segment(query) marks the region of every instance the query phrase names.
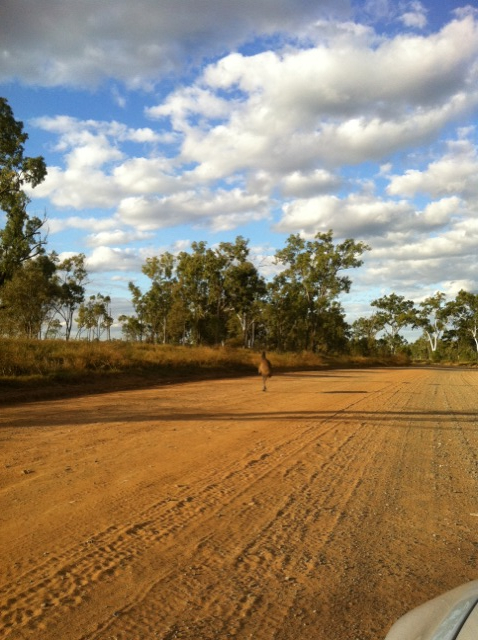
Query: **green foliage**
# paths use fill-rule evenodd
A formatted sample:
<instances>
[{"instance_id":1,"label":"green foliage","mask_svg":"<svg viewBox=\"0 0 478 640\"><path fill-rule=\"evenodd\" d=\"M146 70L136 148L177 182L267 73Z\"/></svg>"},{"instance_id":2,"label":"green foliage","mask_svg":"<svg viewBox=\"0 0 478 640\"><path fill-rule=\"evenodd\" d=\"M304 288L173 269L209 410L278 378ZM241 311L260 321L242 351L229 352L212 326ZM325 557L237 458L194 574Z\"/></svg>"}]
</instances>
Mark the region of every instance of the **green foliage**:
<instances>
[{"instance_id":1,"label":"green foliage","mask_svg":"<svg viewBox=\"0 0 478 640\"><path fill-rule=\"evenodd\" d=\"M461 290L455 299L447 302L444 292L437 292L416 304L394 293L373 301L371 305L377 307L379 311L369 318L360 318L353 323L352 353L366 355L384 355L388 353L405 353L420 361L469 363L478 360L478 294ZM409 345L399 333L406 326L416 329L421 329L423 333L415 342Z\"/></svg>"},{"instance_id":2,"label":"green foliage","mask_svg":"<svg viewBox=\"0 0 478 640\"><path fill-rule=\"evenodd\" d=\"M289 236L285 248L276 252L276 262L284 266L283 271L275 277L269 288L269 308L267 312L270 331L270 340L277 349L312 350L335 350L346 341L347 329L345 325L343 310L337 301L339 295L350 292L351 279L342 272L362 265L361 255L370 248L366 244L349 239L339 244L334 244L332 230L325 233L317 233L313 241L304 240L299 234Z\"/></svg>"},{"instance_id":3,"label":"green foliage","mask_svg":"<svg viewBox=\"0 0 478 640\"><path fill-rule=\"evenodd\" d=\"M266 291L266 283L252 262L248 260L249 251L247 242L242 236L238 236L234 245L230 243L220 243L219 250L225 258L224 279L224 286L225 304L230 314L229 321L229 327L233 336L240 337L242 346L246 347L254 345L257 329L260 319L262 304Z\"/></svg>"},{"instance_id":4,"label":"green foliage","mask_svg":"<svg viewBox=\"0 0 478 640\"><path fill-rule=\"evenodd\" d=\"M365 356L377 355L378 351L378 344L376 339L377 334L383 329L378 318L376 313L369 317L361 317L354 321L352 325L352 352L358 354Z\"/></svg>"},{"instance_id":5,"label":"green foliage","mask_svg":"<svg viewBox=\"0 0 478 640\"><path fill-rule=\"evenodd\" d=\"M64 323L66 340L70 337L74 312L84 299L86 277L85 258L83 254L66 259L59 265L57 255L44 256L46 241L41 236L42 219L28 216L26 208L30 201L23 189L27 185L33 188L43 181L47 172L43 157L26 157L24 149L28 136L24 131L22 122L15 120L12 110L5 98L0 98L0 209L4 214L4 227L0 231L0 335L32 337L41 337L43 328L45 335L59 335Z\"/></svg>"},{"instance_id":6,"label":"green foliage","mask_svg":"<svg viewBox=\"0 0 478 640\"><path fill-rule=\"evenodd\" d=\"M396 353L403 343L403 339L399 332L405 327L413 324L415 320L414 305L413 301L407 300L402 296L393 293L387 296L384 296L371 302L371 305L375 307L379 310L376 315L376 320L378 324L385 332L390 350L392 354Z\"/></svg>"},{"instance_id":7,"label":"green foliage","mask_svg":"<svg viewBox=\"0 0 478 640\"><path fill-rule=\"evenodd\" d=\"M448 310L445 304L445 294L441 292L437 292L436 294L425 299L419 305L419 309L415 311L415 317L413 322L413 326L422 328L427 339L432 354L436 353L439 345L439 341L446 327L447 321L449 314Z\"/></svg>"},{"instance_id":8,"label":"green foliage","mask_svg":"<svg viewBox=\"0 0 478 640\"><path fill-rule=\"evenodd\" d=\"M224 257L218 252L208 248L206 242L192 242L192 253L183 252L179 253L176 271L177 275L177 285L175 292L181 304L178 306L186 317L185 332L185 340L193 345L208 344L219 344L225 337L224 331L225 323L224 269L225 263Z\"/></svg>"},{"instance_id":9,"label":"green foliage","mask_svg":"<svg viewBox=\"0 0 478 640\"><path fill-rule=\"evenodd\" d=\"M460 290L455 299L446 305L446 312L451 321L454 331L454 336L463 342L472 344L478 357L478 295L464 290Z\"/></svg>"},{"instance_id":10,"label":"green foliage","mask_svg":"<svg viewBox=\"0 0 478 640\"><path fill-rule=\"evenodd\" d=\"M16 120L6 99L0 97L0 208L5 214L5 226L0 231L0 286L13 277L16 270L27 260L42 253L45 242L39 234L44 221L36 217L30 218L25 210L30 200L22 189L26 184L35 187L43 181L47 173L46 166L42 157L31 158L24 155L24 146L29 136L23 131L23 123Z\"/></svg>"},{"instance_id":11,"label":"green foliage","mask_svg":"<svg viewBox=\"0 0 478 640\"><path fill-rule=\"evenodd\" d=\"M346 350L349 329L337 296L350 290L351 280L341 272L361 265L360 255L368 248L365 244L346 239L342 244L334 244L332 231L317 234L313 241L306 241L298 235L289 237L286 248L276 253L277 263L284 265L284 269L267 285L255 266L249 259L248 241L239 235L233 243L222 242L213 250L204 242L193 242L190 252L181 252L177 257L167 254L148 259L142 270L152 281L150 289L144 293L132 283L129 284L137 317L121 316L124 335L155 342L200 345L234 344L251 347L256 343L269 346L279 350L336 352Z\"/></svg>"},{"instance_id":12,"label":"green foliage","mask_svg":"<svg viewBox=\"0 0 478 640\"><path fill-rule=\"evenodd\" d=\"M83 303L85 295L85 286L87 282L87 272L85 266L85 254L78 254L65 259L65 260L57 265L55 278L57 286L57 292L53 304L55 310L64 322L65 326L65 337L67 341L70 338L75 311Z\"/></svg>"},{"instance_id":13,"label":"green foliage","mask_svg":"<svg viewBox=\"0 0 478 640\"><path fill-rule=\"evenodd\" d=\"M0 312L0 333L9 336L21 336L29 338L37 338L41 337L42 326L52 319L53 302L58 294L58 287L54 278L55 268L54 258L43 255L23 263L5 283L0 290L1 307Z\"/></svg>"},{"instance_id":14,"label":"green foliage","mask_svg":"<svg viewBox=\"0 0 478 640\"><path fill-rule=\"evenodd\" d=\"M86 273L84 264L85 256L81 254L69 258L60 263L55 253L48 255L41 255L23 262L0 289L0 335L24 337L59 337L64 331L67 341L70 337L74 312L84 300Z\"/></svg>"},{"instance_id":15,"label":"green foliage","mask_svg":"<svg viewBox=\"0 0 478 640\"><path fill-rule=\"evenodd\" d=\"M149 342L197 345L204 344L220 344L238 337L240 343L252 346L255 334L255 325L259 313L258 301L265 292L265 285L256 268L248 259L249 251L247 241L239 236L234 243L220 243L216 249L210 249L205 241L192 243L191 252L182 252L177 256L167 253L147 259L141 271L151 279L151 287L144 293L134 283L129 284L136 317L122 316L123 334L140 341L145 340Z\"/></svg>"},{"instance_id":16,"label":"green foliage","mask_svg":"<svg viewBox=\"0 0 478 640\"><path fill-rule=\"evenodd\" d=\"M105 332L107 339L110 339L110 329L113 323L113 319L110 313L110 305L111 301L110 297L99 294L90 296L87 302L82 302L79 307L78 312L78 316L76 320L78 327L78 337L82 336L82 331L86 331L87 340L99 340Z\"/></svg>"},{"instance_id":17,"label":"green foliage","mask_svg":"<svg viewBox=\"0 0 478 640\"><path fill-rule=\"evenodd\" d=\"M122 333L125 340L135 342L135 341L142 342L143 337L144 333L144 326L138 317L121 314L118 319L122 326Z\"/></svg>"}]
</instances>

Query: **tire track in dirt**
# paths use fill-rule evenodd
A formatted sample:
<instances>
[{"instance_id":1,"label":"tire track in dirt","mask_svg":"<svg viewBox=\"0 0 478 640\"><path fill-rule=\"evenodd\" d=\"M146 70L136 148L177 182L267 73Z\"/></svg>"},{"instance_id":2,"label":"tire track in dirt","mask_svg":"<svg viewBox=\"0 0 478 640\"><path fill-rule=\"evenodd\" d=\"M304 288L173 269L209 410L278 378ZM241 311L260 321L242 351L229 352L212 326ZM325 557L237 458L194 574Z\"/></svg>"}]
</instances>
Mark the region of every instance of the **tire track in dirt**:
<instances>
[{"instance_id":1,"label":"tire track in dirt","mask_svg":"<svg viewBox=\"0 0 478 640\"><path fill-rule=\"evenodd\" d=\"M143 548L160 543L163 547L169 538L209 510L221 507L229 494L238 495L250 489L251 481L257 482L270 471L272 457L283 457L282 450L287 450L287 458L293 457L309 445L309 440L316 441L315 424L303 433L301 439L291 447L291 441L287 439L271 453L263 453L257 458L247 457L239 468L230 469L221 480L219 491L215 491L217 483L210 480L216 477L216 470L197 489L194 496L187 495L187 490L176 500L164 500L136 516L136 522L120 527L113 526L91 538L75 549L70 549L61 556L56 556L22 576L22 580L30 585L23 593L18 593L16 586L3 589L3 595L9 608L13 610L3 616L2 622L6 629L14 625L17 630L27 623L30 630L41 629L41 621L48 609L50 620L54 625L55 609L61 612L61 606L78 606L87 596L88 591L98 582L113 574L125 563L132 563L140 555ZM257 464L266 469L257 474ZM284 459L279 464L283 467Z\"/></svg>"},{"instance_id":2,"label":"tire track in dirt","mask_svg":"<svg viewBox=\"0 0 478 640\"><path fill-rule=\"evenodd\" d=\"M205 581L205 566L214 586L213 576L223 573L234 576L232 584L221 581L222 589L219 597L211 587L212 595L202 601L199 620L188 612L189 603L184 596L195 589L182 575L173 586L170 576L153 585L147 593L151 614L144 617L148 621L161 608L161 617L168 619L162 601L165 588L176 591L171 609L173 623L161 629L159 635L164 638L187 637L215 638L238 634L248 637L247 626L252 616L264 623L254 626L252 638L273 637L270 630L280 628L283 618L288 615L301 582L314 571L311 554L295 558L294 548L305 543L313 524L318 530L315 539L315 547L319 546L318 537L326 544L333 538L333 532L361 480L364 469L362 461L371 437L363 437L359 426L356 432L346 434L345 439L337 447L332 458L321 458L319 470L310 471L302 460L296 461L299 454L305 455L312 448L315 463L318 455L314 449L331 429L340 430L340 410L322 422L322 432L317 432L318 423L311 423L301 435L300 444L292 450L289 440L286 460L282 460L272 469L269 463L266 471L255 475L251 483L246 477L245 488L239 494L249 493L259 484L251 499L237 509L235 502L229 505L230 514L223 514L240 520L240 540L215 534L214 541L204 540L194 552L195 571L200 571L202 583ZM143 628L138 623L137 605L145 606L142 600L124 612L121 622L116 621L106 628L115 637L127 637L134 632L145 638L159 629ZM277 493L277 488L286 478L288 482L283 499L259 529L257 516L251 517L252 526L248 528L248 511L272 499L263 483L269 479L269 493ZM278 611L274 611L260 592L259 585L266 579L275 583L269 586L269 591L278 592L287 588ZM317 493L313 485L323 476L335 472L334 483ZM259 460L251 460L245 468L249 468L271 457L264 453ZM347 411L360 402L350 402ZM236 491L244 482L235 481ZM250 542L243 546L243 538L250 538ZM357 472L351 475L351 467Z\"/></svg>"},{"instance_id":3,"label":"tire track in dirt","mask_svg":"<svg viewBox=\"0 0 478 640\"><path fill-rule=\"evenodd\" d=\"M221 594L213 593L203 599L200 616L204 618L204 611L215 612L216 627L206 629L202 620L192 619L187 614L188 603L183 595L191 592L194 588L187 576L169 575L152 585L148 591L148 607L157 612L163 600L164 589L167 584L173 620L172 626L161 631L161 637L181 637L185 632L191 637L223 637L222 633L242 633L244 625L240 622L247 619L253 611L257 611L262 598L256 587L265 579L274 580L279 589L284 582L293 587L297 580L291 576L300 574L303 568L297 565L295 558L285 552L286 546L295 546L304 542L304 532L308 529L310 520L317 520L316 508L304 507L309 501L311 492L310 488L320 473L314 473L304 482L303 470L289 467L286 472L290 479L290 487L300 482L300 491L285 494L274 513L267 516L261 528L257 526L257 517L250 517L247 512L258 508L270 498L264 491L264 483L273 475L271 487L277 486L277 475L284 475L284 460L278 469L270 468L251 481L247 479L247 493L253 492L252 502L244 503L244 492L238 507L235 500L222 510L225 517L234 517L241 522L239 529L240 536L233 536L229 530L217 532L203 539L193 550L191 560L194 564L193 577L199 572L204 584L206 572L210 577L210 585L214 585L214 578L223 573L234 577L233 581L222 581ZM141 601L126 612L131 621L130 629L126 617L107 630L117 636L119 626L125 637L135 632L141 637L148 637L149 628L142 629L138 622L136 607ZM346 506L348 496L344 496L342 505L335 504L329 526L332 531L339 516L340 507ZM269 611L268 627L277 628L275 622ZM321 528L322 536L327 528L322 519ZM177 620L179 611L184 622L180 625ZM162 617L167 617L163 603L161 607ZM244 546L243 538L251 540ZM172 585L171 578L175 578L176 584ZM344 474L348 470L342 465Z\"/></svg>"},{"instance_id":4,"label":"tire track in dirt","mask_svg":"<svg viewBox=\"0 0 478 640\"><path fill-rule=\"evenodd\" d=\"M469 522L461 537L456 515L459 509L453 489L465 481L464 495L476 497L476 483L470 484L461 470L445 489L442 459L444 433L452 433L448 447L453 454L453 467L459 470L458 459L464 454L459 442L460 431L454 427L454 413L445 399L449 388L450 375L459 376L460 372L442 372L443 380L432 398L428 390L431 380L436 380L436 372L414 374L413 389L400 398L401 391L397 390L395 406L390 405L382 420L374 421L374 429L382 432L381 449L370 450L369 465L373 471L368 480L357 487L354 505L335 532L334 544L328 546L325 562L336 569L334 576L325 583L340 585L340 589L329 588L322 600L322 615L311 622L309 613L318 603L302 599L305 620L313 623L318 638L366 640L383 638L392 622L412 607L429 598L474 577L471 562L468 571L463 571L464 550L457 547L457 538L471 547ZM453 407L465 407L460 413L469 426L472 412L467 409L462 397L454 397ZM292 636L291 626L287 626L277 636L278 640ZM339 621L331 632L330 619ZM461 573L458 566L457 556L461 556Z\"/></svg>"},{"instance_id":5,"label":"tire track in dirt","mask_svg":"<svg viewBox=\"0 0 478 640\"><path fill-rule=\"evenodd\" d=\"M130 563L141 554L142 549L158 543L167 544L168 538L176 535L186 524L191 525L195 518L203 518L206 511L221 508L230 493L238 494L238 487L249 487L251 479L255 477L252 468L264 463L271 455L263 453L258 459L252 458L237 469L229 470L219 484L210 480L216 477L215 471L205 480L202 488L198 487L193 497L187 488L180 491L181 498L164 500L141 513L136 514L135 522L120 527L114 526L94 536L76 549L71 549L63 555L50 558L44 563L20 578L32 585L24 593L18 594L15 585L3 589L2 594L8 607L15 610L1 619L6 628L14 622L17 628L28 622L30 629L35 629L34 618L41 618L46 608L81 604L87 590L106 576L111 575L124 563Z\"/></svg>"}]
</instances>

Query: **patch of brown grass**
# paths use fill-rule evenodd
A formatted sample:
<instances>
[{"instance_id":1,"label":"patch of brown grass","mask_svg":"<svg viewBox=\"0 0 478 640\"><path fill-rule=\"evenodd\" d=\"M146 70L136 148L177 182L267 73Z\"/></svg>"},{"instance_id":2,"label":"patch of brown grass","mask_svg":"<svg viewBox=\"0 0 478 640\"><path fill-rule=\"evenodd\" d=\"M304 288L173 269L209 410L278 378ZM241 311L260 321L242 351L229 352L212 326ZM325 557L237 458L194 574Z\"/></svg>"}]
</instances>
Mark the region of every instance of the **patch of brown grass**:
<instances>
[{"instance_id":1,"label":"patch of brown grass","mask_svg":"<svg viewBox=\"0 0 478 640\"><path fill-rule=\"evenodd\" d=\"M187 347L124 342L120 341L102 342L43 340L0 339L0 401L6 402L58 395L99 392L115 389L139 387L204 378L256 375L259 358L259 351L228 347ZM332 358L310 352L296 353L281 353L267 352L276 373L303 370L314 370L328 367L377 366L405 364L397 362L372 361L365 358Z\"/></svg>"}]
</instances>

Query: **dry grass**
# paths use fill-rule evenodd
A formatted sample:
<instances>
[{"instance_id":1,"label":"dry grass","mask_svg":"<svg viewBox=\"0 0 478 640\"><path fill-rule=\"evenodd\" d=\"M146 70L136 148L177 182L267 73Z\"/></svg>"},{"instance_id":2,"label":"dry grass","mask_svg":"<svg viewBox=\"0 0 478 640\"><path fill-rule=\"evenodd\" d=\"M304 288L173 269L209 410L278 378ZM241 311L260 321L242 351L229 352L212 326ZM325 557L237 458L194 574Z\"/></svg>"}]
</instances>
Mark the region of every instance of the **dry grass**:
<instances>
[{"instance_id":1,"label":"dry grass","mask_svg":"<svg viewBox=\"0 0 478 640\"><path fill-rule=\"evenodd\" d=\"M175 382L193 379L250 375L256 375L260 352L230 347L184 347L122 342L51 341L0 339L0 400L6 401L56 394L88 392ZM312 353L267 353L276 373L297 370L311 370L329 367L369 366L391 364L406 364L402 362L371 361L365 358L331 358Z\"/></svg>"},{"instance_id":2,"label":"dry grass","mask_svg":"<svg viewBox=\"0 0 478 640\"><path fill-rule=\"evenodd\" d=\"M0 379L36 376L52 378L73 377L81 378L95 372L108 373L140 373L168 371L170 373L182 371L191 373L210 370L243 373L255 368L258 355L256 351L226 347L215 348L209 347L185 347L122 342L118 341L106 342L15 340L0 340ZM272 354L276 366L288 368L300 366L324 366L324 358L314 354Z\"/></svg>"}]
</instances>

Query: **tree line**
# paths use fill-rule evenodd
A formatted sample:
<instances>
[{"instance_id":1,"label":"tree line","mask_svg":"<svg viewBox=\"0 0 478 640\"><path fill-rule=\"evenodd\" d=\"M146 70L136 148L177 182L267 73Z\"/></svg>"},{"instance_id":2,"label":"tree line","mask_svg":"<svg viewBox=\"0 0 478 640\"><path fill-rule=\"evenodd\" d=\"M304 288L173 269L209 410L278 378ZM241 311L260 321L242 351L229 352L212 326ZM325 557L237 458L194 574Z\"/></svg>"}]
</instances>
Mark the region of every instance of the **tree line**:
<instances>
[{"instance_id":1,"label":"tree line","mask_svg":"<svg viewBox=\"0 0 478 640\"><path fill-rule=\"evenodd\" d=\"M478 358L478 294L461 289L453 300L447 300L444 292L437 292L417 304L403 296L393 293L372 301L373 312L370 316L358 318L352 325L352 349L357 353L368 355L393 354L399 352L404 352L418 359L429 358L439 361L445 359L454 361ZM406 328L421 330L421 337L409 346L401 333Z\"/></svg>"},{"instance_id":2,"label":"tree line","mask_svg":"<svg viewBox=\"0 0 478 640\"><path fill-rule=\"evenodd\" d=\"M363 265L363 254L371 248L364 243L353 239L336 242L331 229L308 240L297 234L290 235L283 248L276 251L274 258L278 273L267 281L251 259L248 240L239 235L234 242L222 242L212 249L203 241L192 242L191 250L174 254L167 252L147 259L141 270L151 283L145 291L131 281L129 288L134 313L117 318L124 340L187 345L231 345L253 348L257 346L279 351L310 351L339 354L382 355L405 352L413 356L456 359L478 354L478 294L461 290L454 300L447 301L445 294L438 292L417 304L395 293L371 301L372 313L348 324L341 300L351 289L350 271ZM31 158L25 155L24 146L28 137L5 99L0 97L0 218L4 227L0 230L0 336L9 337L83 339L110 339L113 322L110 297L100 293L87 297L88 276L83 253L61 260L55 252L46 253L47 240L41 233L46 220L28 216L27 207L30 201L23 188L27 185L35 187L44 180L47 170L43 157ZM401 334L406 327L421 330L421 337L410 346Z\"/></svg>"},{"instance_id":3,"label":"tree line","mask_svg":"<svg viewBox=\"0 0 478 640\"><path fill-rule=\"evenodd\" d=\"M119 316L124 336L128 340L175 344L227 344L246 347L262 346L279 351L307 351L368 356L384 356L402 353L419 358L450 359L478 357L478 295L462 289L453 300L447 301L444 293L438 292L418 303L392 292L371 302L372 313L348 324L340 298L350 291L352 280L344 272L361 266L363 253L370 248L363 243L348 239L341 243L334 243L332 231L317 234L313 240L305 240L298 234L289 236L285 247L275 253L275 262L282 270L268 282L264 279L249 258L248 241L239 235L233 243L220 243L216 249L208 248L205 242L192 243L191 253L182 252L176 256L169 253L147 259L142 271L151 281L150 288L143 292L133 282L129 284L135 314ZM422 336L410 345L403 335L405 329L419 330Z\"/></svg>"},{"instance_id":4,"label":"tree line","mask_svg":"<svg viewBox=\"0 0 478 640\"><path fill-rule=\"evenodd\" d=\"M351 280L344 272L362 265L361 254L369 248L363 243L348 239L341 243L334 243L332 231L317 234L313 240L305 240L298 234L289 236L285 247L275 253L275 262L282 267L280 273L267 282L250 259L248 241L239 235L234 242L222 242L215 248L210 248L205 241L192 243L190 252L183 251L176 255L167 252L157 257L148 258L141 269L151 282L149 289L143 292L133 283L129 283L135 315L119 317L126 339L154 342L199 345L231 344L251 348L258 344L282 351L344 350L347 342L347 324L338 296L350 290Z\"/></svg>"}]
</instances>

